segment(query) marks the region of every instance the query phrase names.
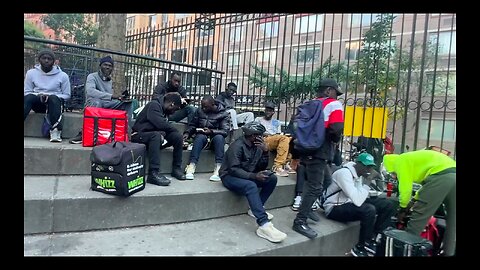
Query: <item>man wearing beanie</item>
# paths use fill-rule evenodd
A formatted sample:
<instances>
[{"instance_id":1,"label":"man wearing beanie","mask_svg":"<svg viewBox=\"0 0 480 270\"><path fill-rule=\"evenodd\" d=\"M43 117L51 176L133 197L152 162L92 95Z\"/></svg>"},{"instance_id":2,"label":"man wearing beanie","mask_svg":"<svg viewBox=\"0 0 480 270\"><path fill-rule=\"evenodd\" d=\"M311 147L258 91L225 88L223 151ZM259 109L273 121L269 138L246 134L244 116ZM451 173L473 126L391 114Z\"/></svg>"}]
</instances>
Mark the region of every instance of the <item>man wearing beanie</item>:
<instances>
[{"instance_id":1,"label":"man wearing beanie","mask_svg":"<svg viewBox=\"0 0 480 270\"><path fill-rule=\"evenodd\" d=\"M114 61L110 56L106 56L100 59L99 71L92 73L87 76L85 87L86 93L86 107L92 107L105 108L110 109L125 110L128 116L129 130L130 131L132 124L132 106L131 102L122 100L123 96L121 95L114 94L112 86L112 79L111 75L114 68ZM70 140L70 143L74 144L78 144L82 143L82 132L80 131L78 135Z\"/></svg>"},{"instance_id":2,"label":"man wearing beanie","mask_svg":"<svg viewBox=\"0 0 480 270\"><path fill-rule=\"evenodd\" d=\"M24 86L24 122L32 109L37 113L46 113L46 121L50 126L49 135L50 133L50 142L61 142L62 120L62 106L63 102L69 99L71 91L69 78L67 74L61 70L59 66L55 65L55 54L49 49L44 49L39 52L38 56L39 64L36 64L34 68L26 72Z\"/></svg>"}]
</instances>

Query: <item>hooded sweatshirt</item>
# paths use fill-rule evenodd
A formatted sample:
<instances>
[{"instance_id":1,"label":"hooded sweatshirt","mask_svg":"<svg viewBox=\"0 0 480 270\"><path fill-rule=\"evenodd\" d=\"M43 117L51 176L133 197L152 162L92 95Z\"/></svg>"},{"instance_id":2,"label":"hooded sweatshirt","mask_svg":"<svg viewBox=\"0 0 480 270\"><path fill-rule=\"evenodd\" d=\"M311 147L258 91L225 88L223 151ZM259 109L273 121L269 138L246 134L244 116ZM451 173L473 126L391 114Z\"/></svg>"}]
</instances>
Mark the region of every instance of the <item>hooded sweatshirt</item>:
<instances>
[{"instance_id":1,"label":"hooded sweatshirt","mask_svg":"<svg viewBox=\"0 0 480 270\"><path fill-rule=\"evenodd\" d=\"M53 66L52 70L46 73L42 70L40 64L36 64L34 68L27 71L25 78L24 87L24 96L30 94L39 95L37 94L55 95L64 100L70 99L71 92L71 88L69 78L67 74L61 70L59 66L55 65Z\"/></svg>"},{"instance_id":2,"label":"hooded sweatshirt","mask_svg":"<svg viewBox=\"0 0 480 270\"><path fill-rule=\"evenodd\" d=\"M103 80L99 73L101 73L101 71L97 72L91 73L87 76L85 87L86 91L86 104L90 104L92 100L98 99L103 100L111 100L113 93L112 84L112 80Z\"/></svg>"},{"instance_id":3,"label":"hooded sweatshirt","mask_svg":"<svg viewBox=\"0 0 480 270\"><path fill-rule=\"evenodd\" d=\"M400 207L405 208L410 201L413 188L413 183L422 184L426 178L431 175L436 174L448 168L456 168L456 161L444 154L431 150L419 150L417 151L407 152L399 155L397 154L389 154L384 156L383 160L383 164L387 172L394 172L396 173L399 185L399 199Z\"/></svg>"},{"instance_id":4,"label":"hooded sweatshirt","mask_svg":"<svg viewBox=\"0 0 480 270\"><path fill-rule=\"evenodd\" d=\"M349 162L344 165L344 168L339 169L332 174L332 183L327 187L326 196L329 196L324 203L325 213L327 217L335 206L342 205L346 203L352 203L356 206L361 206L367 198L369 194L370 187L363 184L363 180L361 176L358 176L354 166L356 162ZM332 194L338 191L339 189L342 191L330 196Z\"/></svg>"}]
</instances>

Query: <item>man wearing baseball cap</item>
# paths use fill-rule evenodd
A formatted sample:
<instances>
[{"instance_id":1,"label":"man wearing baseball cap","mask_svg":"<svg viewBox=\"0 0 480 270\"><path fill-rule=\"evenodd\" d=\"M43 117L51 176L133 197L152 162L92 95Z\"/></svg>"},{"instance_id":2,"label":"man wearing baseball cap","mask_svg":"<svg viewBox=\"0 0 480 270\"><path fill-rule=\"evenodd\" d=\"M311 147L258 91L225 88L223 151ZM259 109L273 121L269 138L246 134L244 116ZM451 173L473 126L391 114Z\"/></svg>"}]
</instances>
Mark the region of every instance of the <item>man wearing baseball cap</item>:
<instances>
[{"instance_id":1,"label":"man wearing baseball cap","mask_svg":"<svg viewBox=\"0 0 480 270\"><path fill-rule=\"evenodd\" d=\"M389 226L391 218L396 213L396 205L394 201L383 198L374 197L368 198L370 189L367 177L372 171L375 165L373 155L366 153L362 153L357 158L355 162L349 162L332 174L332 182L326 192L326 199L323 205L325 210L325 215L330 219L343 222L347 222L360 220L360 233L358 242L351 250L353 255L359 257L370 256L376 252L376 244L375 240L376 236Z\"/></svg>"}]
</instances>

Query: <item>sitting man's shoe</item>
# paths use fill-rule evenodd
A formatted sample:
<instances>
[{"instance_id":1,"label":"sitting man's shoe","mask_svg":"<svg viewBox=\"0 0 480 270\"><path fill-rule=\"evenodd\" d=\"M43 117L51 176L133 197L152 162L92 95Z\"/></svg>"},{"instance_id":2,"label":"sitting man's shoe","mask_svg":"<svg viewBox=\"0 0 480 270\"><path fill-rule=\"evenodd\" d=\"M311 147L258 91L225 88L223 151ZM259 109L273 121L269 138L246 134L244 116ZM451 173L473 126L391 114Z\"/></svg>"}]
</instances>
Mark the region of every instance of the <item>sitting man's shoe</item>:
<instances>
[{"instance_id":1,"label":"sitting man's shoe","mask_svg":"<svg viewBox=\"0 0 480 270\"><path fill-rule=\"evenodd\" d=\"M161 174L157 171L151 171L147 178L147 183L153 184L161 186L167 186L169 185L171 181L163 175L159 175Z\"/></svg>"},{"instance_id":2,"label":"sitting man's shoe","mask_svg":"<svg viewBox=\"0 0 480 270\"><path fill-rule=\"evenodd\" d=\"M62 142L61 134L61 130L59 130L56 128L52 129L54 130L50 130L50 142Z\"/></svg>"},{"instance_id":3,"label":"sitting man's shoe","mask_svg":"<svg viewBox=\"0 0 480 270\"><path fill-rule=\"evenodd\" d=\"M69 143L72 144L81 144L82 142L82 131L80 131L75 137L69 140Z\"/></svg>"},{"instance_id":4,"label":"sitting man's shoe","mask_svg":"<svg viewBox=\"0 0 480 270\"><path fill-rule=\"evenodd\" d=\"M311 210L308 214L307 217L316 222L319 222L320 220L320 216L315 212Z\"/></svg>"},{"instance_id":5,"label":"sitting man's shoe","mask_svg":"<svg viewBox=\"0 0 480 270\"><path fill-rule=\"evenodd\" d=\"M289 175L287 171L282 168L282 166L275 167L275 165L272 169L272 170L276 175L277 176L284 177L288 177Z\"/></svg>"},{"instance_id":6,"label":"sitting man's shoe","mask_svg":"<svg viewBox=\"0 0 480 270\"><path fill-rule=\"evenodd\" d=\"M308 226L306 222L300 222L294 221L294 224L292 228L295 231L311 239L315 238L318 234L313 229Z\"/></svg>"},{"instance_id":7,"label":"sitting man's shoe","mask_svg":"<svg viewBox=\"0 0 480 270\"><path fill-rule=\"evenodd\" d=\"M287 236L286 234L282 232L275 228L271 222L269 222L261 226L259 226L256 231L256 234L260 237L266 239L271 242L276 243L282 242Z\"/></svg>"},{"instance_id":8,"label":"sitting man's shoe","mask_svg":"<svg viewBox=\"0 0 480 270\"><path fill-rule=\"evenodd\" d=\"M186 180L186 176L180 168L175 168L177 169L173 169L171 175L172 176L179 180Z\"/></svg>"},{"instance_id":9,"label":"sitting man's shoe","mask_svg":"<svg viewBox=\"0 0 480 270\"><path fill-rule=\"evenodd\" d=\"M352 255L355 257L368 257L368 253L364 246L363 246L356 244L351 250Z\"/></svg>"},{"instance_id":10,"label":"sitting man's shoe","mask_svg":"<svg viewBox=\"0 0 480 270\"><path fill-rule=\"evenodd\" d=\"M367 252L373 255L377 254L376 253L377 248L378 246L377 242L376 242L372 240L373 241L366 242L364 247Z\"/></svg>"}]
</instances>

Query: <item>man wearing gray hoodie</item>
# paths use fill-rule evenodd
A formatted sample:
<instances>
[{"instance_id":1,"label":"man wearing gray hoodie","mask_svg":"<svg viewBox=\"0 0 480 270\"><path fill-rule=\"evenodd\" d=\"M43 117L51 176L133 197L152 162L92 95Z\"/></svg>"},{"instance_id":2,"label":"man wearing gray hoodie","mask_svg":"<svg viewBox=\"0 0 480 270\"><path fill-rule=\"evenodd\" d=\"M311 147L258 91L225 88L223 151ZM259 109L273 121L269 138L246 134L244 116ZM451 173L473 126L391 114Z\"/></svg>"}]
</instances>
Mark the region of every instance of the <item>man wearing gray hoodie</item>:
<instances>
[{"instance_id":1,"label":"man wearing gray hoodie","mask_svg":"<svg viewBox=\"0 0 480 270\"><path fill-rule=\"evenodd\" d=\"M62 105L66 100L70 99L71 90L69 78L67 74L61 70L59 66L54 64L55 60L55 54L49 49L44 49L39 52L38 56L39 64L36 64L34 68L27 71L24 83L24 122L32 109L37 113L46 113L48 122L51 124L50 132L50 142L61 142L62 120Z\"/></svg>"}]
</instances>

